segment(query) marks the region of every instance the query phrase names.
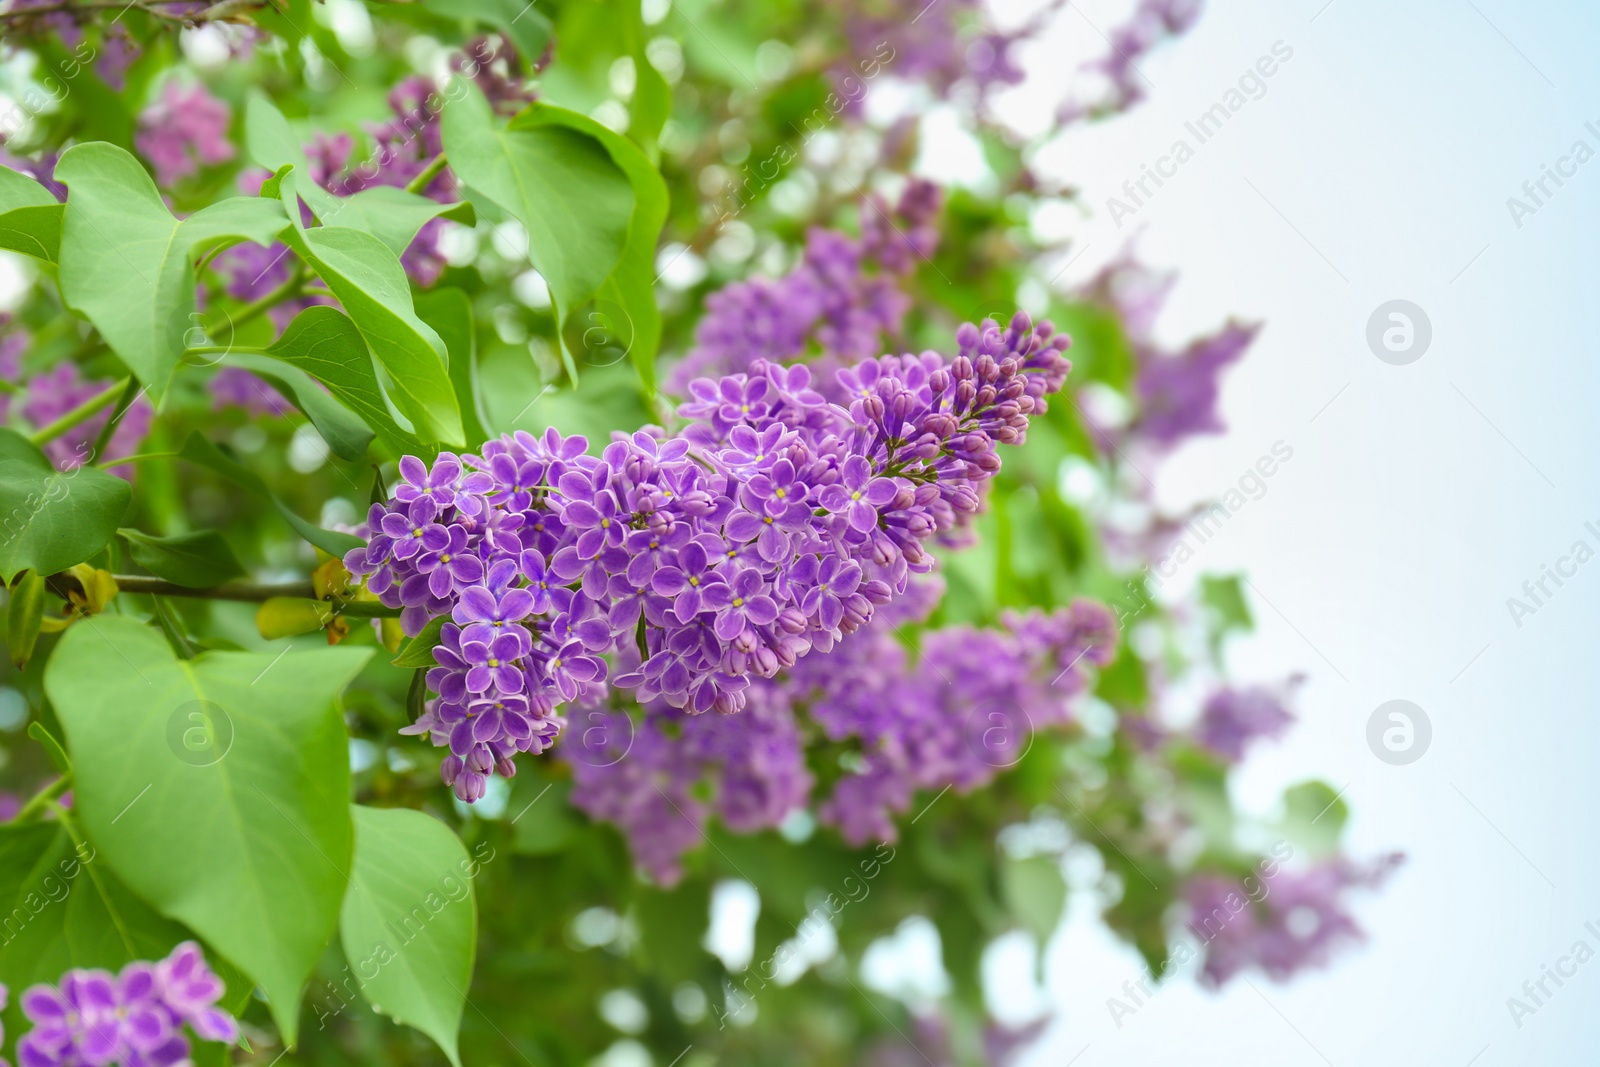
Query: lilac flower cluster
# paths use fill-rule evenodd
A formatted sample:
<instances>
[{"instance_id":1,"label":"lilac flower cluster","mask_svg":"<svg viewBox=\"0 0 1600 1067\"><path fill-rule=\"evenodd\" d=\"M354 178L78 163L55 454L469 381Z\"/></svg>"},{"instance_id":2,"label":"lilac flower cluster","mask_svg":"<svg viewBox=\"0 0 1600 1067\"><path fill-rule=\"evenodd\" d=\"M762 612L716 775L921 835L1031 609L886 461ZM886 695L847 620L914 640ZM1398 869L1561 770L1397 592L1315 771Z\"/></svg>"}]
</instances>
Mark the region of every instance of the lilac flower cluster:
<instances>
[{"instance_id":1,"label":"lilac flower cluster","mask_svg":"<svg viewBox=\"0 0 1600 1067\"><path fill-rule=\"evenodd\" d=\"M910 301L901 288L902 280L937 248L938 232L935 222L942 206L942 191L932 182L912 180L892 210L874 197L862 204L860 241L833 230L814 228L808 234L804 255L795 269L781 279L755 278L730 284L707 297L706 312L696 330L695 345L669 377L667 389L681 396L696 377L747 372L754 361L783 362L802 356L813 343L824 353L820 377L827 381L831 370L881 352L884 339L897 337Z\"/></svg>"},{"instance_id":2,"label":"lilac flower cluster","mask_svg":"<svg viewBox=\"0 0 1600 1067\"><path fill-rule=\"evenodd\" d=\"M131 404L114 430L102 457L91 455L93 444L110 415L109 407L41 447L59 470L70 470L91 462L100 462L132 455L149 430L155 413L148 401L141 395ZM33 377L22 392L17 413L36 429L49 424L105 390L112 382L83 379L76 364L66 362ZM132 477L129 466L111 467L111 472L123 477Z\"/></svg>"},{"instance_id":3,"label":"lilac flower cluster","mask_svg":"<svg viewBox=\"0 0 1600 1067\"><path fill-rule=\"evenodd\" d=\"M136 147L155 169L158 185L167 186L196 173L202 165L209 166L231 161L237 150L228 139L232 111L225 102L211 95L202 83L186 86L174 79L164 86L159 100L140 115L135 141Z\"/></svg>"},{"instance_id":4,"label":"lilac flower cluster","mask_svg":"<svg viewBox=\"0 0 1600 1067\"><path fill-rule=\"evenodd\" d=\"M851 844L896 839L893 815L908 811L916 790L969 792L985 785L1025 756L1034 733L1067 725L1073 702L1087 687L1087 666L1107 666L1115 656L1117 631L1112 612L1099 602L1079 600L1053 613L1004 613L998 631L959 626L926 631L918 659L913 663L888 628L877 628L832 656L798 666L791 681L798 697L829 740L859 746L859 759L817 811L821 821L836 826Z\"/></svg>"},{"instance_id":5,"label":"lilac flower cluster","mask_svg":"<svg viewBox=\"0 0 1600 1067\"><path fill-rule=\"evenodd\" d=\"M1202 932L1206 939L1202 981L1215 989L1248 968L1258 967L1274 980L1285 981L1303 969L1325 966L1335 950L1364 936L1348 910L1345 895L1351 888L1378 888L1404 859L1400 853L1384 855L1370 865L1358 865L1342 857L1320 862L1302 871L1281 873L1273 880L1270 894L1256 902L1241 898L1235 881L1219 875L1202 875L1190 880L1183 895L1191 913L1190 928Z\"/></svg>"},{"instance_id":6,"label":"lilac flower cluster","mask_svg":"<svg viewBox=\"0 0 1600 1067\"><path fill-rule=\"evenodd\" d=\"M801 738L816 733L846 756L848 767L816 811L852 844L896 840L895 816L908 811L917 790L970 792L1020 760L1035 733L1068 723L1072 700L1087 687L1087 666L1110 663L1118 641L1113 618L1105 606L1082 600L1058 612L1005 616L1000 630L955 627L928 633L920 657L910 657L893 630L932 611L940 592L938 582L924 579L827 652L814 653L772 679L757 679L746 689L746 710L738 716L685 716L669 708L650 706L637 728L623 711L577 710L573 740L563 742L558 752L571 766L575 785L569 800L592 818L616 824L627 836L636 863L659 884L671 885L682 876L682 856L702 842L706 822L713 813L734 832L747 833L778 826L794 811L809 807L813 783Z\"/></svg>"},{"instance_id":7,"label":"lilac flower cluster","mask_svg":"<svg viewBox=\"0 0 1600 1067\"><path fill-rule=\"evenodd\" d=\"M746 691L746 708L737 716L692 716L659 700L647 705L637 726L627 712L597 708L576 710L571 735L557 751L572 767L574 786L569 801L596 820L612 822L627 836L635 863L659 885L674 886L683 876L682 857L702 843L704 828L713 812L731 831L749 833L778 826L791 812L806 806L814 780L806 767L801 731L780 684L756 683Z\"/></svg>"},{"instance_id":8,"label":"lilac flower cluster","mask_svg":"<svg viewBox=\"0 0 1600 1067\"><path fill-rule=\"evenodd\" d=\"M1279 737L1295 719L1286 707L1288 693L1260 686L1245 687L1224 687L1209 697L1204 705L1196 731L1196 740L1229 762L1239 762L1249 744L1256 739ZM1300 679L1296 675L1285 688L1292 691Z\"/></svg>"},{"instance_id":9,"label":"lilac flower cluster","mask_svg":"<svg viewBox=\"0 0 1600 1067\"><path fill-rule=\"evenodd\" d=\"M892 0L879 4L841 3L849 57L887 56L883 64L898 77L926 84L938 98L946 98L957 83L969 84L981 97L999 88L1020 83L1026 75L1011 54L1014 44L1037 33L1043 24L1040 18L1017 30L1002 32L987 24L986 6L975 0L954 0L930 5L924 0ZM852 66L841 63L833 74L840 95L858 107L860 96Z\"/></svg>"},{"instance_id":10,"label":"lilac flower cluster","mask_svg":"<svg viewBox=\"0 0 1600 1067\"><path fill-rule=\"evenodd\" d=\"M238 1039L238 1025L232 1016L215 1006L225 990L222 982L208 966L198 945L185 941L162 961L130 963L117 976L102 970L73 970L64 975L59 986L37 985L24 992L19 1003L32 1028L18 1043L19 1067L101 1067L117 1063L125 1067L169 1067L190 1062L190 1043L185 1026L203 1040L232 1042Z\"/></svg>"},{"instance_id":11,"label":"lilac flower cluster","mask_svg":"<svg viewBox=\"0 0 1600 1067\"><path fill-rule=\"evenodd\" d=\"M1101 118L1127 110L1145 99L1148 80L1138 66L1139 61L1162 43L1185 33L1197 23L1202 7L1202 0L1141 0L1126 22L1113 28L1107 38L1109 49L1104 55L1084 65L1082 70L1096 75L1103 83L1103 91L1091 101L1071 100L1060 109L1058 119L1064 123L1083 118Z\"/></svg>"},{"instance_id":12,"label":"lilac flower cluster","mask_svg":"<svg viewBox=\"0 0 1600 1067\"><path fill-rule=\"evenodd\" d=\"M451 749L442 773L466 801L482 797L489 773L511 774L513 752L545 750L560 727L559 705L600 703L609 683L692 713L739 711L752 677L771 677L814 649L827 651L934 564L925 542L953 537L981 507L981 493L1000 464L996 446L1023 442L1029 420L1066 379L1068 338L1019 314L1008 327L963 325L953 361L932 352L871 360L837 373L837 387L849 403L832 403L812 387L809 369L756 362L748 373L695 381L679 412L690 424L673 438L658 429L617 436L596 458L581 437L519 433L489 442L477 456L440 455L431 468L407 456L395 496L367 516L372 539L344 561L384 603L401 608L405 632L415 635L430 618L446 616L428 686L440 696L412 729Z\"/></svg>"},{"instance_id":13,"label":"lilac flower cluster","mask_svg":"<svg viewBox=\"0 0 1600 1067\"><path fill-rule=\"evenodd\" d=\"M1171 275L1158 273L1125 256L1113 262L1087 283L1082 295L1117 312L1137 363L1134 387L1138 403L1137 415L1126 428L1097 427L1096 437L1105 444L1122 435L1157 450L1170 450L1191 436L1221 432L1225 428L1218 413L1221 372L1238 360L1254 341L1259 327L1230 321L1214 334L1194 340L1179 351L1169 351L1154 340L1153 329L1174 280Z\"/></svg>"}]
</instances>

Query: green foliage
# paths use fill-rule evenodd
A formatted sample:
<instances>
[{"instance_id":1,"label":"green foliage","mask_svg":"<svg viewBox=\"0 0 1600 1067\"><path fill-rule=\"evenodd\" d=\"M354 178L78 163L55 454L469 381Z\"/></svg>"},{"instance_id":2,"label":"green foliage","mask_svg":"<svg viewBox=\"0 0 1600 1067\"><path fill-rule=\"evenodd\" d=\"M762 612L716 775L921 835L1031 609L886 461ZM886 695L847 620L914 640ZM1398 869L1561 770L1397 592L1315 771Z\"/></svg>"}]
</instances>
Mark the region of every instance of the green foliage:
<instances>
[{"instance_id":1,"label":"green foliage","mask_svg":"<svg viewBox=\"0 0 1600 1067\"><path fill-rule=\"evenodd\" d=\"M96 618L73 625L50 658L44 685L66 731L73 766L76 816L118 877L158 911L191 927L263 988L275 1020L291 1044L297 1035L300 992L336 925L351 865L352 827L347 806L349 756L335 699L369 655L356 649L300 650L289 665L266 653L207 652L188 662L177 660L156 632L126 618Z\"/></svg>"},{"instance_id":2,"label":"green foliage","mask_svg":"<svg viewBox=\"0 0 1600 1067\"><path fill-rule=\"evenodd\" d=\"M627 175L597 138L582 129L584 117L537 104L502 130L482 94L471 88L446 106L443 113L443 146L454 170L472 191L485 197L520 221L527 231L530 258L547 282L560 322L594 298L618 265L628 240L636 199Z\"/></svg>"},{"instance_id":3,"label":"green foliage","mask_svg":"<svg viewBox=\"0 0 1600 1067\"><path fill-rule=\"evenodd\" d=\"M355 415L370 441L373 429L396 454L417 454L423 447L415 435L399 425L392 414L376 375L372 359L360 332L348 317L331 308L316 306L302 311L264 353L301 371L327 386L327 391ZM358 459L365 451L365 445L353 455L339 449L325 431L323 435L343 458Z\"/></svg>"},{"instance_id":4,"label":"green foliage","mask_svg":"<svg viewBox=\"0 0 1600 1067\"><path fill-rule=\"evenodd\" d=\"M440 337L416 316L409 286L397 254L384 242L365 231L342 226L303 227L295 209L292 227L283 234L289 246L312 268L340 301L381 366L387 371L395 403L412 424L413 431L430 442L458 443L464 438L460 414L448 376L448 354ZM286 205L292 205L299 185L292 170L283 175L280 189Z\"/></svg>"},{"instance_id":5,"label":"green foliage","mask_svg":"<svg viewBox=\"0 0 1600 1067\"><path fill-rule=\"evenodd\" d=\"M76 144L62 156L55 174L71 191L62 226L59 269L62 297L69 306L90 320L157 401L163 397L196 321L194 260L203 253L246 240L268 246L285 226L283 207L271 201L241 197L222 200L180 221L173 218L144 168L128 152L106 143Z\"/></svg>"},{"instance_id":6,"label":"green foliage","mask_svg":"<svg viewBox=\"0 0 1600 1067\"><path fill-rule=\"evenodd\" d=\"M137 530L124 528L117 532L128 543L129 552L135 562L157 576L179 585L196 588L215 586L245 573L227 541L220 532L213 530L200 531L168 537L156 537Z\"/></svg>"},{"instance_id":7,"label":"green foliage","mask_svg":"<svg viewBox=\"0 0 1600 1067\"><path fill-rule=\"evenodd\" d=\"M0 247L23 253L48 264L53 264L58 260L63 206L38 182L6 167L0 165Z\"/></svg>"},{"instance_id":8,"label":"green foliage","mask_svg":"<svg viewBox=\"0 0 1600 1067\"><path fill-rule=\"evenodd\" d=\"M356 837L354 864L340 914L340 935L344 953L360 978L362 995L379 1011L430 1036L456 1066L460 1067L457 1035L473 968L477 929L477 907L473 886L478 865L450 829L424 813L401 809L377 809L357 805L352 808Z\"/></svg>"},{"instance_id":9,"label":"green foliage","mask_svg":"<svg viewBox=\"0 0 1600 1067\"><path fill-rule=\"evenodd\" d=\"M132 494L128 483L90 466L60 473L36 446L12 430L0 428L0 500L5 502L0 517L0 582L9 583L18 573L29 569L47 576L90 559L110 541L127 510Z\"/></svg>"}]
</instances>

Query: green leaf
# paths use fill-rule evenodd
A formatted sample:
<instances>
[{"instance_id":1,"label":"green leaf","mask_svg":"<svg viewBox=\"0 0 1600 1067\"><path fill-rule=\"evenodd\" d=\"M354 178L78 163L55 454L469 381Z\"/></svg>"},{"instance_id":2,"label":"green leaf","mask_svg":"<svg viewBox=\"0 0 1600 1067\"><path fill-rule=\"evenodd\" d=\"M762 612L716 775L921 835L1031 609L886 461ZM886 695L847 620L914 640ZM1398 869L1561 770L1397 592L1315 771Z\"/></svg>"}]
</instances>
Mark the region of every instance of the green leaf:
<instances>
[{"instance_id":1,"label":"green leaf","mask_svg":"<svg viewBox=\"0 0 1600 1067\"><path fill-rule=\"evenodd\" d=\"M94 467L84 467L60 473L38 448L13 430L0 428L0 529L0 583L8 584L21 571L30 569L47 576L90 559L110 541L130 503L131 489L127 482Z\"/></svg>"},{"instance_id":2,"label":"green leaf","mask_svg":"<svg viewBox=\"0 0 1600 1067\"><path fill-rule=\"evenodd\" d=\"M300 369L323 383L335 397L377 431L382 440L398 453L416 453L424 450L416 435L398 425L379 383L370 353L358 329L348 317L330 307L311 307L300 313L266 351L270 356Z\"/></svg>"},{"instance_id":3,"label":"green leaf","mask_svg":"<svg viewBox=\"0 0 1600 1067\"><path fill-rule=\"evenodd\" d=\"M1201 579L1201 602L1208 609L1210 642L1214 656L1231 632L1247 632L1254 628L1254 620L1243 592L1241 575L1220 576L1204 575Z\"/></svg>"},{"instance_id":4,"label":"green leaf","mask_svg":"<svg viewBox=\"0 0 1600 1067\"><path fill-rule=\"evenodd\" d=\"M468 447L475 449L490 436L482 418L477 386L476 334L470 300L461 289L442 287L416 295L415 304L418 316L436 331L445 342L450 356L449 374L461 412Z\"/></svg>"},{"instance_id":5,"label":"green leaf","mask_svg":"<svg viewBox=\"0 0 1600 1067\"><path fill-rule=\"evenodd\" d=\"M9 167L0 166L0 213L24 207L60 206L53 195L38 181Z\"/></svg>"},{"instance_id":6,"label":"green leaf","mask_svg":"<svg viewBox=\"0 0 1600 1067\"><path fill-rule=\"evenodd\" d=\"M474 963L477 917L473 880L479 868L455 834L436 819L413 810L369 808L357 805L351 807L356 831L355 860L340 916L340 936L345 956L362 979L362 995L381 1012L431 1037L456 1067L460 1067L458 1032Z\"/></svg>"},{"instance_id":7,"label":"green leaf","mask_svg":"<svg viewBox=\"0 0 1600 1067\"><path fill-rule=\"evenodd\" d=\"M530 68L539 61L550 40L553 27L548 17L526 0L423 0L422 7L435 15L493 27L504 33L512 42L524 62Z\"/></svg>"},{"instance_id":8,"label":"green leaf","mask_svg":"<svg viewBox=\"0 0 1600 1067\"><path fill-rule=\"evenodd\" d=\"M182 927L159 916L127 889L91 844L75 845L64 826L60 822L0 827L0 913L6 920L4 945L0 952L0 982L17 991L37 982L57 983L67 969L96 967L116 969L135 959L159 959L189 935Z\"/></svg>"},{"instance_id":9,"label":"green leaf","mask_svg":"<svg viewBox=\"0 0 1600 1067\"><path fill-rule=\"evenodd\" d=\"M259 476L233 459L198 431L192 431L177 455L187 461L207 468L273 504L303 539L333 556L341 556L366 542L352 535L322 529L305 520L295 513L274 494Z\"/></svg>"},{"instance_id":10,"label":"green leaf","mask_svg":"<svg viewBox=\"0 0 1600 1067\"><path fill-rule=\"evenodd\" d=\"M343 459L355 461L364 458L375 434L364 418L335 399L308 374L264 356L246 352L229 352L223 359L228 363L246 370L265 380L307 416L333 453ZM371 360L358 333L355 338L362 357Z\"/></svg>"},{"instance_id":11,"label":"green leaf","mask_svg":"<svg viewBox=\"0 0 1600 1067\"><path fill-rule=\"evenodd\" d=\"M338 201L338 208L318 218L324 226L335 225L363 230L377 237L398 257L405 251L425 224L435 218L444 218L470 227L476 225L475 211L469 202L442 204L427 197L389 186L375 186Z\"/></svg>"},{"instance_id":12,"label":"green leaf","mask_svg":"<svg viewBox=\"0 0 1600 1067\"><path fill-rule=\"evenodd\" d=\"M176 659L157 632L126 617L97 616L70 627L56 648L45 673L44 688L64 727L74 770L74 812L105 859L130 888L162 914L186 924L252 977L265 993L274 1018L290 1046L297 1038L299 1000L309 974L335 929L350 869L353 833L347 805L349 774L347 738L335 699L371 653L356 648L296 649L289 665L268 654L212 651L186 662Z\"/></svg>"},{"instance_id":13,"label":"green leaf","mask_svg":"<svg viewBox=\"0 0 1600 1067\"><path fill-rule=\"evenodd\" d=\"M1348 806L1337 792L1326 783L1313 780L1296 785L1284 791L1285 816L1280 828L1283 835L1314 858L1328 856L1336 851L1348 814Z\"/></svg>"},{"instance_id":14,"label":"green leaf","mask_svg":"<svg viewBox=\"0 0 1600 1067\"><path fill-rule=\"evenodd\" d=\"M571 780L559 780L548 778L541 767L529 766L514 779L510 803L507 809L512 814L513 852L528 855L548 855L563 851L581 828L580 818L568 802Z\"/></svg>"},{"instance_id":15,"label":"green leaf","mask_svg":"<svg viewBox=\"0 0 1600 1067\"><path fill-rule=\"evenodd\" d=\"M349 319L330 307L307 307L265 351L270 357L295 366L319 381L348 408L374 429L391 448L402 453L418 453L424 449L416 436L398 424L381 387L362 334Z\"/></svg>"},{"instance_id":16,"label":"green leaf","mask_svg":"<svg viewBox=\"0 0 1600 1067\"><path fill-rule=\"evenodd\" d=\"M1032 933L1042 949L1060 921L1066 897L1066 884L1062 876L1058 859L1047 854L1020 859L1005 859L1000 868L1002 894L1008 908L1025 929Z\"/></svg>"},{"instance_id":17,"label":"green leaf","mask_svg":"<svg viewBox=\"0 0 1600 1067\"><path fill-rule=\"evenodd\" d=\"M173 218L143 166L126 151L106 143L76 144L62 156L55 175L70 188L62 229L59 275L64 302L88 318L159 403L165 393L195 313L195 259L202 251L247 240L270 246L286 223L283 208L278 202L250 197L227 198L180 221Z\"/></svg>"},{"instance_id":18,"label":"green leaf","mask_svg":"<svg viewBox=\"0 0 1600 1067\"><path fill-rule=\"evenodd\" d=\"M319 275L342 304L376 358L388 373L393 400L421 438L459 444L464 438L461 419L447 371L448 354L440 337L415 315L409 283L397 255L372 234L341 226L301 227L297 212L293 225L284 235L288 243ZM285 203L292 203L297 176L291 171L281 184Z\"/></svg>"},{"instance_id":19,"label":"green leaf","mask_svg":"<svg viewBox=\"0 0 1600 1067\"><path fill-rule=\"evenodd\" d=\"M45 579L39 572L28 571L11 587L7 613L7 644L13 665L20 671L31 657L40 632L47 591Z\"/></svg>"},{"instance_id":20,"label":"green leaf","mask_svg":"<svg viewBox=\"0 0 1600 1067\"><path fill-rule=\"evenodd\" d=\"M442 139L453 170L463 182L521 221L528 234L530 259L549 285L559 323L595 297L616 267L627 244L636 197L627 175L596 136L579 128L586 120L577 114L537 103L501 130L483 93L473 87L443 108Z\"/></svg>"},{"instance_id":21,"label":"green leaf","mask_svg":"<svg viewBox=\"0 0 1600 1067\"><path fill-rule=\"evenodd\" d=\"M58 260L63 207L37 180L0 165L0 246L53 264Z\"/></svg>"},{"instance_id":22,"label":"green leaf","mask_svg":"<svg viewBox=\"0 0 1600 1067\"><path fill-rule=\"evenodd\" d=\"M53 265L58 261L64 205L54 203L44 206L19 208L0 214L0 247L21 253Z\"/></svg>"},{"instance_id":23,"label":"green leaf","mask_svg":"<svg viewBox=\"0 0 1600 1067\"><path fill-rule=\"evenodd\" d=\"M246 573L225 538L216 530L207 530L167 537L156 537L137 530L124 528L117 532L128 543L130 554L136 562L157 576L173 583L193 588L209 588Z\"/></svg>"},{"instance_id":24,"label":"green leaf","mask_svg":"<svg viewBox=\"0 0 1600 1067\"><path fill-rule=\"evenodd\" d=\"M654 291L657 243L668 212L669 198L665 183L656 167L635 143L579 113L535 103L511 121L513 131L554 124L571 128L597 138L629 180L635 199L622 256L597 293L598 306L584 325L601 329L605 334L622 341L648 395L655 390L654 364L661 337L661 322ZM620 310L624 323L608 320Z\"/></svg>"},{"instance_id":25,"label":"green leaf","mask_svg":"<svg viewBox=\"0 0 1600 1067\"><path fill-rule=\"evenodd\" d=\"M372 186L345 198L336 196L310 181L297 182L295 192L305 200L322 226L338 226L362 230L375 236L397 256L404 252L424 224L438 216L470 226L477 224L471 203L442 204L424 196L391 186ZM301 141L280 111L265 97L255 93L248 101L246 111L247 152L258 164L276 173L288 165L299 175L308 175L311 169Z\"/></svg>"},{"instance_id":26,"label":"green leaf","mask_svg":"<svg viewBox=\"0 0 1600 1067\"><path fill-rule=\"evenodd\" d=\"M432 618L417 635L411 639L392 662L393 666L411 668L431 668L438 665L432 654L432 649L440 643L443 626L451 620L447 614Z\"/></svg>"}]
</instances>

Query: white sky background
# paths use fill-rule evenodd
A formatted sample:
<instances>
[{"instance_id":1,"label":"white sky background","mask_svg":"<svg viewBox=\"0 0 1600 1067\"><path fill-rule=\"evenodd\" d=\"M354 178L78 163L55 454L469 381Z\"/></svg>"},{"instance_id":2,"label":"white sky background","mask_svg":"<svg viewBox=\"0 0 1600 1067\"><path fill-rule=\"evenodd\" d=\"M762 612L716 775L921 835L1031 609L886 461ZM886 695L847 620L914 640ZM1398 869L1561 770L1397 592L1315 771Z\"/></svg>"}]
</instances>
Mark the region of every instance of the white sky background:
<instances>
[{"instance_id":1,"label":"white sky background","mask_svg":"<svg viewBox=\"0 0 1600 1067\"><path fill-rule=\"evenodd\" d=\"M1073 133L1040 154L1041 167L1085 190L1084 253L1067 280L1088 275L1137 231L1146 260L1182 271L1160 331L1176 343L1235 315L1267 324L1253 351L1225 379L1223 410L1230 432L1186 447L1159 474L1160 498L1172 508L1218 496L1279 439L1295 449L1265 495L1234 517L1185 573L1246 571L1257 587L1258 633L1232 648L1234 674L1251 681L1307 670L1299 725L1283 743L1258 748L1234 782L1243 808L1267 813L1284 785L1315 776L1342 788L1354 814L1346 837L1357 856L1403 848L1411 859L1383 892L1357 899L1369 943L1285 987L1251 976L1216 996L1180 980L1116 1027L1105 1002L1141 970L1134 955L1100 930L1084 895L1047 951L1048 993L1062 1017L1029 1064L1446 1065L1590 1063L1600 1026L1600 963L1586 965L1518 1029L1505 1002L1581 939L1600 950L1583 923L1600 919L1594 839L1599 562L1586 566L1518 629L1505 602L1568 550L1600 514L1592 467L1596 446L1595 306L1600 160L1590 161L1518 229L1505 202L1582 139L1600 151L1600 77L1594 66L1600 10L1588 4L1497 0L1213 0L1193 33L1141 63L1151 98L1129 115ZM1188 133L1184 129L1279 40L1294 51L1253 98L1119 230L1105 201ZM1055 37L1027 57L1034 79L1008 102L1025 125L1069 61L1098 47L1127 4L1086 3L1063 14ZM1365 345L1366 321L1379 304L1400 297L1421 305L1434 326L1431 349L1409 367L1381 363ZM1366 748L1365 722L1381 702L1415 700L1432 719L1432 747L1412 766L1387 766ZM952 139L945 153L957 173L964 147ZM1015 990L1021 967L995 967Z\"/></svg>"}]
</instances>

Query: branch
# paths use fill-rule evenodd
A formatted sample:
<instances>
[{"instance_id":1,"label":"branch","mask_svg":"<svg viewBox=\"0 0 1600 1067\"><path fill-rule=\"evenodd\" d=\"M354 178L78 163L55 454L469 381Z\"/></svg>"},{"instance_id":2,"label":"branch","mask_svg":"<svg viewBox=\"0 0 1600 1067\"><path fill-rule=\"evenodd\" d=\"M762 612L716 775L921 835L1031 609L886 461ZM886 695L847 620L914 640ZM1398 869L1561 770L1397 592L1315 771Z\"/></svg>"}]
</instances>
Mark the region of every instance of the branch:
<instances>
[{"instance_id":1,"label":"branch","mask_svg":"<svg viewBox=\"0 0 1600 1067\"><path fill-rule=\"evenodd\" d=\"M91 418L107 405L118 399L131 384L131 376L115 383L52 422L34 432L28 440L35 445L42 445L62 435Z\"/></svg>"},{"instance_id":2,"label":"branch","mask_svg":"<svg viewBox=\"0 0 1600 1067\"><path fill-rule=\"evenodd\" d=\"M302 599L331 604L337 614L363 618L398 617L400 608L390 608L378 602L319 598L310 580L282 583L230 582L207 588L187 587L158 578L136 575L113 575L120 591L129 593L248 602L261 602L276 598Z\"/></svg>"}]
</instances>

